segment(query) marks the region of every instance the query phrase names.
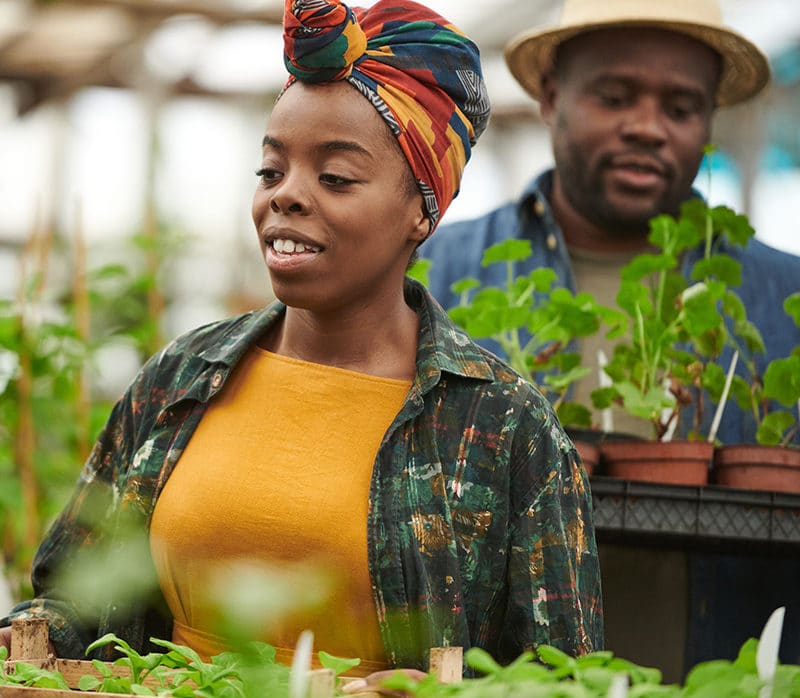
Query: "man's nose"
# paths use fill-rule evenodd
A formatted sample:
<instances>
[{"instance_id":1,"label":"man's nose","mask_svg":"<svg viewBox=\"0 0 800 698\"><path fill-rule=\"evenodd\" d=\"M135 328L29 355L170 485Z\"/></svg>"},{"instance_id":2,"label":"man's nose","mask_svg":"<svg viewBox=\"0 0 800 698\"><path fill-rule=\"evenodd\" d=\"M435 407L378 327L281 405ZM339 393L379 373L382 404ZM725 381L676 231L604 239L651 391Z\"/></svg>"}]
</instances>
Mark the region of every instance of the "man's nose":
<instances>
[{"instance_id":1,"label":"man's nose","mask_svg":"<svg viewBox=\"0 0 800 698\"><path fill-rule=\"evenodd\" d=\"M660 101L654 97L646 97L640 99L625 112L621 128L623 138L627 140L636 140L653 145L662 145L667 139L666 117Z\"/></svg>"}]
</instances>

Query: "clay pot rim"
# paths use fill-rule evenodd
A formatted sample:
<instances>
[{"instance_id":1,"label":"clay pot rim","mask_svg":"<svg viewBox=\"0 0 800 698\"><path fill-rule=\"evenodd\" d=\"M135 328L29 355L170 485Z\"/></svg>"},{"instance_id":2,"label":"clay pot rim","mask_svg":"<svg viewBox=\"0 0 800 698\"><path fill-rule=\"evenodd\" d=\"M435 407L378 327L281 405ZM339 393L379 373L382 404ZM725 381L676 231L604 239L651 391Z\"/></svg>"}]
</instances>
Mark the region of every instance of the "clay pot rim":
<instances>
[{"instance_id":1,"label":"clay pot rim","mask_svg":"<svg viewBox=\"0 0 800 698\"><path fill-rule=\"evenodd\" d=\"M731 444L715 448L714 465L720 468L753 465L757 466L780 467L790 469L800 467L800 448L755 444Z\"/></svg>"},{"instance_id":2,"label":"clay pot rim","mask_svg":"<svg viewBox=\"0 0 800 698\"><path fill-rule=\"evenodd\" d=\"M638 457L642 457L646 454L655 453L668 453L670 457L678 457L686 454L692 458L711 460L714 453L714 445L708 442L679 440L666 442L644 440L646 441L607 441L600 446L604 457L614 459L619 454L628 452L632 449L636 450Z\"/></svg>"}]
</instances>

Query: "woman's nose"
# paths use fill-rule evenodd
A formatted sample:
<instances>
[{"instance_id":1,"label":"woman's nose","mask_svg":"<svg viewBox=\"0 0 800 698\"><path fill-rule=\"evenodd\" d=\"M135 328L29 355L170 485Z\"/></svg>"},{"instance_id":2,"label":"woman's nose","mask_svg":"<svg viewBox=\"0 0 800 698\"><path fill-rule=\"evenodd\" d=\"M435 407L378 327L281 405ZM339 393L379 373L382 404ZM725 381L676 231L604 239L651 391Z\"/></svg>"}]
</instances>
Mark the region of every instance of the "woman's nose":
<instances>
[{"instance_id":1,"label":"woman's nose","mask_svg":"<svg viewBox=\"0 0 800 698\"><path fill-rule=\"evenodd\" d=\"M308 209L307 194L301 177L296 174L285 174L282 180L274 186L272 190L269 204L272 211L276 213L303 213Z\"/></svg>"}]
</instances>

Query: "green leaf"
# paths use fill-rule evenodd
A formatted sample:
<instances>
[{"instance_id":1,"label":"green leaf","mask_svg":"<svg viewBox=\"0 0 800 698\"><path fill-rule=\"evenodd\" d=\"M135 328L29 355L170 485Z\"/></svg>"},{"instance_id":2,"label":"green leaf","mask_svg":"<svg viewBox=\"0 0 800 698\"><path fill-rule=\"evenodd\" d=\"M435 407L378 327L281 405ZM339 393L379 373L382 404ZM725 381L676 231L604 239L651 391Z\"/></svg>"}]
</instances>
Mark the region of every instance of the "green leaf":
<instances>
[{"instance_id":1,"label":"green leaf","mask_svg":"<svg viewBox=\"0 0 800 698\"><path fill-rule=\"evenodd\" d=\"M701 384L708 392L711 398L716 402L720 401L726 379L726 372L718 363L710 362L709 361L701 375Z\"/></svg>"},{"instance_id":2,"label":"green leaf","mask_svg":"<svg viewBox=\"0 0 800 698\"><path fill-rule=\"evenodd\" d=\"M746 310L743 303L737 294L732 291L728 290L723 295L721 306L723 312L735 321L742 321L746 320Z\"/></svg>"},{"instance_id":3,"label":"green leaf","mask_svg":"<svg viewBox=\"0 0 800 698\"><path fill-rule=\"evenodd\" d=\"M450 287L453 293L457 295L461 295L481 286L481 285L479 280L471 277L467 277L454 282Z\"/></svg>"},{"instance_id":4,"label":"green leaf","mask_svg":"<svg viewBox=\"0 0 800 698\"><path fill-rule=\"evenodd\" d=\"M621 279L624 281L630 281L637 282L654 273L671 270L677 266L677 260L674 256L667 254L656 254L644 253L637 256L621 269Z\"/></svg>"},{"instance_id":5,"label":"green leaf","mask_svg":"<svg viewBox=\"0 0 800 698\"><path fill-rule=\"evenodd\" d=\"M633 415L648 420L655 421L659 416L662 409L672 407L674 403L674 397L666 393L660 386L651 388L644 393L637 387L629 381L624 381L617 384L617 390L622 398L625 409Z\"/></svg>"},{"instance_id":6,"label":"green leaf","mask_svg":"<svg viewBox=\"0 0 800 698\"><path fill-rule=\"evenodd\" d=\"M482 266L485 267L495 263L504 262L512 262L526 260L532 253L531 241L523 239L511 238L500 243L496 243L485 250L483 255Z\"/></svg>"},{"instance_id":7,"label":"green leaf","mask_svg":"<svg viewBox=\"0 0 800 698\"><path fill-rule=\"evenodd\" d=\"M477 647L473 647L468 649L464 656L465 663L470 667L483 674L490 675L498 674L502 668L487 651Z\"/></svg>"},{"instance_id":8,"label":"green leaf","mask_svg":"<svg viewBox=\"0 0 800 698\"><path fill-rule=\"evenodd\" d=\"M418 258L412 266L406 271L406 275L427 287L429 286L429 274L432 263L430 259Z\"/></svg>"},{"instance_id":9,"label":"green leaf","mask_svg":"<svg viewBox=\"0 0 800 698\"><path fill-rule=\"evenodd\" d=\"M794 408L800 399L800 357L793 356L781 359L776 359L770 362L764 374L764 394L767 398L771 398L776 400L786 407Z\"/></svg>"},{"instance_id":10,"label":"green leaf","mask_svg":"<svg viewBox=\"0 0 800 698\"><path fill-rule=\"evenodd\" d=\"M714 229L733 243L742 247L746 245L749 239L753 237L755 232L746 215L736 213L730 207L720 205L713 208L710 212L713 221Z\"/></svg>"},{"instance_id":11,"label":"green leaf","mask_svg":"<svg viewBox=\"0 0 800 698\"><path fill-rule=\"evenodd\" d=\"M632 318L636 317L637 313L636 309L639 308L644 316L650 316L653 311L653 304L649 296L647 289L641 284L637 282L622 282L616 299L619 306L629 314Z\"/></svg>"},{"instance_id":12,"label":"green leaf","mask_svg":"<svg viewBox=\"0 0 800 698\"><path fill-rule=\"evenodd\" d=\"M548 645L540 645L536 647L536 654L542 662L556 668L574 665L575 660L563 651L555 647Z\"/></svg>"},{"instance_id":13,"label":"green leaf","mask_svg":"<svg viewBox=\"0 0 800 698\"><path fill-rule=\"evenodd\" d=\"M592 415L590 410L581 404L573 402L562 402L557 409L557 415L562 425L567 426L591 427Z\"/></svg>"},{"instance_id":14,"label":"green leaf","mask_svg":"<svg viewBox=\"0 0 800 698\"><path fill-rule=\"evenodd\" d=\"M746 319L738 321L734 324L733 332L743 343L748 352L752 354L758 353L762 354L766 352L765 344L762 335L756 326Z\"/></svg>"},{"instance_id":15,"label":"green leaf","mask_svg":"<svg viewBox=\"0 0 800 698\"><path fill-rule=\"evenodd\" d=\"M682 297L683 306L680 317L684 326L690 337L696 337L710 330L719 328L722 324L722 319L715 306L712 299L712 292L704 284L696 284L685 291Z\"/></svg>"},{"instance_id":16,"label":"green leaf","mask_svg":"<svg viewBox=\"0 0 800 698\"><path fill-rule=\"evenodd\" d=\"M598 409L604 409L610 407L618 396L616 389L612 386L608 386L594 389L590 395L593 405Z\"/></svg>"},{"instance_id":17,"label":"green leaf","mask_svg":"<svg viewBox=\"0 0 800 698\"><path fill-rule=\"evenodd\" d=\"M90 675L84 675L80 677L78 684L78 688L82 691L96 691L101 684L101 681L94 676Z\"/></svg>"},{"instance_id":18,"label":"green leaf","mask_svg":"<svg viewBox=\"0 0 800 698\"><path fill-rule=\"evenodd\" d=\"M532 270L528 276L528 278L532 283L535 289L539 293L545 293L549 292L555 282L557 281L558 277L554 269L547 267L539 267L539 268Z\"/></svg>"},{"instance_id":19,"label":"green leaf","mask_svg":"<svg viewBox=\"0 0 800 698\"><path fill-rule=\"evenodd\" d=\"M789 315L797 326L800 327L800 291L792 294L785 299L783 307L785 312Z\"/></svg>"},{"instance_id":20,"label":"green leaf","mask_svg":"<svg viewBox=\"0 0 800 698\"><path fill-rule=\"evenodd\" d=\"M741 283L741 276L742 268L740 263L727 255L722 254L720 255L713 255L707 259L702 259L697 262L692 269L691 276L692 280L700 280L710 278L715 278L731 286L739 286Z\"/></svg>"},{"instance_id":21,"label":"green leaf","mask_svg":"<svg viewBox=\"0 0 800 698\"><path fill-rule=\"evenodd\" d=\"M335 656L323 651L319 651L318 655L321 665L325 668L333 670L335 675L338 676L359 665L362 661L358 658L343 658Z\"/></svg>"},{"instance_id":22,"label":"green leaf","mask_svg":"<svg viewBox=\"0 0 800 698\"><path fill-rule=\"evenodd\" d=\"M764 417L757 430L756 439L759 444L766 445L780 445L783 439L784 433L795 424L795 418L792 413L782 410L778 410L769 413Z\"/></svg>"}]
</instances>

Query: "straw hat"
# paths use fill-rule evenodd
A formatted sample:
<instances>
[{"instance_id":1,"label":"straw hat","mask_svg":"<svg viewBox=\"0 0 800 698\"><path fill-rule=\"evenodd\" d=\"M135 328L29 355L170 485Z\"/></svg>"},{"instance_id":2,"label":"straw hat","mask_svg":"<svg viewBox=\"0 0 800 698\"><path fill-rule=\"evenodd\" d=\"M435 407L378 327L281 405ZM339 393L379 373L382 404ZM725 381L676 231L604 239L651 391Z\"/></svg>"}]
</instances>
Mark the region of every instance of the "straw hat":
<instances>
[{"instance_id":1,"label":"straw hat","mask_svg":"<svg viewBox=\"0 0 800 698\"><path fill-rule=\"evenodd\" d=\"M757 94L769 82L770 70L766 57L753 43L723 25L719 0L565 0L559 26L542 30L529 30L512 39L505 49L506 61L512 74L532 97L539 99L541 75L551 68L556 46L570 38L596 29L628 27L650 27L676 32L703 42L721 55L723 62L722 76L717 95L717 105L724 106L741 102Z\"/></svg>"}]
</instances>

